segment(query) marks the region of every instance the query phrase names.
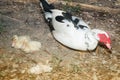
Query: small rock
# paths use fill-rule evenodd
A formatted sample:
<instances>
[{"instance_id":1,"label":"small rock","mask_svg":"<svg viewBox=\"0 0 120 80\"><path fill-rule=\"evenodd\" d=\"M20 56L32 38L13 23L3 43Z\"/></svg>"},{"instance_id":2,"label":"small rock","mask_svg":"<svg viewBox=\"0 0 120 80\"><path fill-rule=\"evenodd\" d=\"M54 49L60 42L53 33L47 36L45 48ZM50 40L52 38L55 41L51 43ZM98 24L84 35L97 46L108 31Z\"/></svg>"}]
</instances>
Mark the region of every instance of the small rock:
<instances>
[{"instance_id":1,"label":"small rock","mask_svg":"<svg viewBox=\"0 0 120 80\"><path fill-rule=\"evenodd\" d=\"M51 67L48 65L38 64L32 67L28 70L28 73L34 74L38 74L46 72L51 72L52 71L52 67Z\"/></svg>"}]
</instances>

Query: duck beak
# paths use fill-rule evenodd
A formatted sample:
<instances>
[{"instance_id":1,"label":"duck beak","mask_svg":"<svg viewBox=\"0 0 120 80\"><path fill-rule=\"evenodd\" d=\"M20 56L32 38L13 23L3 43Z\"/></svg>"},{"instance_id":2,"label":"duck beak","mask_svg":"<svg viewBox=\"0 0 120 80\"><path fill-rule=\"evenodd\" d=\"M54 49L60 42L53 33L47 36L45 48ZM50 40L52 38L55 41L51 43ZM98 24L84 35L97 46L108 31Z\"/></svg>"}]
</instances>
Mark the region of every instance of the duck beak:
<instances>
[{"instance_id":1,"label":"duck beak","mask_svg":"<svg viewBox=\"0 0 120 80\"><path fill-rule=\"evenodd\" d=\"M110 50L111 50L111 46L108 42L106 45L106 47Z\"/></svg>"}]
</instances>

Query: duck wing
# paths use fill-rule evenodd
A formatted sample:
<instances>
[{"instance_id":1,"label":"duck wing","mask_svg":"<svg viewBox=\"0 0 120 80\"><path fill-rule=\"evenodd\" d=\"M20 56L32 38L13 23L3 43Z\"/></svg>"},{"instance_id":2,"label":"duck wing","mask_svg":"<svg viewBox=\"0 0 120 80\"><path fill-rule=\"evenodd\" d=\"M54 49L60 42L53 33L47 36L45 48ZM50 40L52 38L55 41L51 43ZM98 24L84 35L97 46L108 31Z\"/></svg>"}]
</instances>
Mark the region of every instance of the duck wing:
<instances>
[{"instance_id":1,"label":"duck wing","mask_svg":"<svg viewBox=\"0 0 120 80\"><path fill-rule=\"evenodd\" d=\"M67 12L62 12L62 17L61 15L59 16L60 15L56 16L56 20L59 22L63 23L67 23L68 22L73 23L74 27L74 28L79 29L84 29L82 30L86 29L90 29L90 28L87 23L86 23L80 18L75 16L71 16L73 15Z\"/></svg>"}]
</instances>

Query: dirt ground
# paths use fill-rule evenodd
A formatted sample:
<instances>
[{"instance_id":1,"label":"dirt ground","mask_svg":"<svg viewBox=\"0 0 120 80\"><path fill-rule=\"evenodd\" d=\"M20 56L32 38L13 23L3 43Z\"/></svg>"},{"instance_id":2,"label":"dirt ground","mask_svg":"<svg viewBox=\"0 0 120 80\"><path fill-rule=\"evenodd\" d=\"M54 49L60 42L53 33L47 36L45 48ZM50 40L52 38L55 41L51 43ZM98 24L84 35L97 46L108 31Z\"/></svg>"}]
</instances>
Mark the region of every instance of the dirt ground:
<instances>
[{"instance_id":1,"label":"dirt ground","mask_svg":"<svg viewBox=\"0 0 120 80\"><path fill-rule=\"evenodd\" d=\"M107 31L109 34L111 38L112 42L112 48L111 52L109 51L105 48L99 45L98 47L98 51L85 51L87 52L72 50L62 45L54 39L49 29L49 27L46 23L44 19L43 14L40 7L38 2L34 2L24 3L15 2L15 0L0 0L0 80L120 80L120 14L101 13L99 12L82 10L78 9L72 9L71 7L67 6L68 7L61 5L56 5L56 8L64 10L68 10L72 12L72 14L81 17L89 24L91 28L96 28ZM26 53L18 49L12 48L11 45L11 40L13 35L27 35L31 37L33 41L34 40L40 41L42 45L42 47L39 52L30 53ZM114 8L120 8L120 1L118 0L67 0L70 1L81 2L86 4L90 4L94 5L107 7ZM50 72L45 73L35 74L28 73L28 69L35 65L40 63L47 64L48 64L54 69Z\"/></svg>"}]
</instances>

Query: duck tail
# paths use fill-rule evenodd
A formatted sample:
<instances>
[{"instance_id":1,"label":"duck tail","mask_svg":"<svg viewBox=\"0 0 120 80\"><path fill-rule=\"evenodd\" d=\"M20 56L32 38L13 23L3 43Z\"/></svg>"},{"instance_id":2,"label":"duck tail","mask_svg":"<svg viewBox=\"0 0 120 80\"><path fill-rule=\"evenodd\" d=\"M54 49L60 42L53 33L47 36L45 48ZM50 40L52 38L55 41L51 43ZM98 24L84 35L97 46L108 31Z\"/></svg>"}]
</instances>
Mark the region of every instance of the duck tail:
<instances>
[{"instance_id":1,"label":"duck tail","mask_svg":"<svg viewBox=\"0 0 120 80\"><path fill-rule=\"evenodd\" d=\"M51 12L51 9L54 9L54 7L51 3L50 5L47 0L40 0L40 5L43 11L46 12Z\"/></svg>"}]
</instances>

